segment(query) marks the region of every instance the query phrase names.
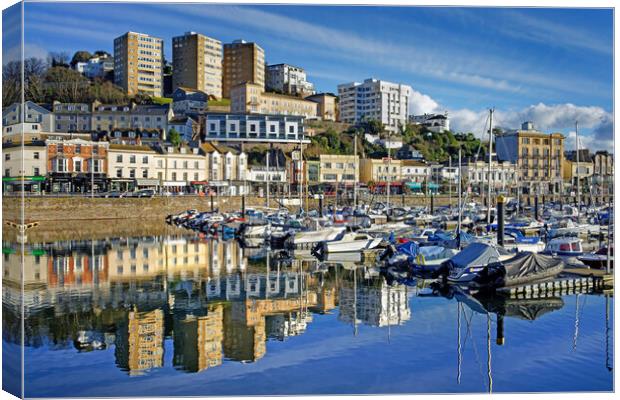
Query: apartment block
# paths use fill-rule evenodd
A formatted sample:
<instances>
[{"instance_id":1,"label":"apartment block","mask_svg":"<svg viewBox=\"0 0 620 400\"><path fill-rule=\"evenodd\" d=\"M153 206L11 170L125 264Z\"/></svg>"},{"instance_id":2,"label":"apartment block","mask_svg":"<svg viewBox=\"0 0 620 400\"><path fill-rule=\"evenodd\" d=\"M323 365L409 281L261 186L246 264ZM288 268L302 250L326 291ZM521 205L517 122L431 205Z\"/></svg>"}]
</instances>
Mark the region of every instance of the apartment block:
<instances>
[{"instance_id":1,"label":"apartment block","mask_svg":"<svg viewBox=\"0 0 620 400\"><path fill-rule=\"evenodd\" d=\"M261 87L263 92L265 87L265 57L264 50L255 43L249 43L243 40L235 40L235 42L224 45L223 75L222 82L222 97L226 98L230 98L230 92L233 87L242 83L247 82L255 84Z\"/></svg>"},{"instance_id":2,"label":"apartment block","mask_svg":"<svg viewBox=\"0 0 620 400\"><path fill-rule=\"evenodd\" d=\"M243 152L231 147L217 143L205 142L200 146L206 156L206 179L208 180L210 189L220 195L240 195L246 192L244 181L248 178L247 173L247 155Z\"/></svg>"},{"instance_id":3,"label":"apartment block","mask_svg":"<svg viewBox=\"0 0 620 400\"><path fill-rule=\"evenodd\" d=\"M194 88L216 98L222 98L222 64L223 60L222 51L222 45L221 41L206 36L195 32L187 32L182 36L173 37L172 41L173 51L173 88L184 87Z\"/></svg>"},{"instance_id":4,"label":"apartment block","mask_svg":"<svg viewBox=\"0 0 620 400\"><path fill-rule=\"evenodd\" d=\"M338 85L340 121L353 124L358 124L366 121L377 120L384 124L386 130L393 133L397 133L400 126L407 124L408 114L408 105L413 89L407 85L389 82L370 78L361 83L355 82Z\"/></svg>"},{"instance_id":5,"label":"apartment block","mask_svg":"<svg viewBox=\"0 0 620 400\"><path fill-rule=\"evenodd\" d=\"M23 142L19 141L4 142L2 146L3 168L3 175L2 180L4 193L15 191L35 192L39 192L44 189L47 172L47 163L46 159L47 155L45 141L38 139L28 140Z\"/></svg>"},{"instance_id":6,"label":"apartment block","mask_svg":"<svg viewBox=\"0 0 620 400\"><path fill-rule=\"evenodd\" d=\"M524 194L536 193L540 194L559 193L562 186L562 175L564 160L564 136L559 133L546 134L535 129L533 123L528 121L522 124L521 129L507 132L496 136L495 144L498 160L515 163L518 173L516 184L522 189Z\"/></svg>"},{"instance_id":7,"label":"apartment block","mask_svg":"<svg viewBox=\"0 0 620 400\"><path fill-rule=\"evenodd\" d=\"M133 32L128 32L123 35L118 37L114 41L114 74L115 84L119 86L130 96L141 93L159 97L163 95L163 70L164 48L163 40L146 34Z\"/></svg>"},{"instance_id":8,"label":"apartment block","mask_svg":"<svg viewBox=\"0 0 620 400\"><path fill-rule=\"evenodd\" d=\"M264 92L261 86L253 83L242 83L232 88L230 93L231 103L231 112L236 113L251 113L281 115L298 115L307 118L317 118L318 103L297 97L274 93Z\"/></svg>"},{"instance_id":9,"label":"apartment block","mask_svg":"<svg viewBox=\"0 0 620 400\"><path fill-rule=\"evenodd\" d=\"M266 65L266 79L265 86L268 91L274 91L283 94L304 97L314 94L314 85L307 81L306 73L303 68L298 67L287 64Z\"/></svg>"}]
</instances>

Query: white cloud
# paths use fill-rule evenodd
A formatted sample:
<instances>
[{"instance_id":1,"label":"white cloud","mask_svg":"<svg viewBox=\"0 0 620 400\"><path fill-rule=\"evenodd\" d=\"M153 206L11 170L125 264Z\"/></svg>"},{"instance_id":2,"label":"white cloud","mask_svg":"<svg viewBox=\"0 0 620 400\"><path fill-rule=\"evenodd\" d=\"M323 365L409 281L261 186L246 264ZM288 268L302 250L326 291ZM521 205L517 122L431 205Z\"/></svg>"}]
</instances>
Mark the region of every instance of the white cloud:
<instances>
[{"instance_id":1,"label":"white cloud","mask_svg":"<svg viewBox=\"0 0 620 400\"><path fill-rule=\"evenodd\" d=\"M538 103L519 110L495 110L493 125L508 129L519 128L524 121L532 121L536 129L544 131L554 131L567 132L566 148L571 149L575 147L574 130L576 120L580 131L580 146L593 150L613 148L613 115L600 107L594 106L579 106L569 103L549 105L542 103ZM488 110L454 109L447 108L449 114L451 130L455 132L471 132L481 138L488 124ZM429 95L414 91L410 103L410 114L415 114L427 112L441 112L445 109Z\"/></svg>"},{"instance_id":2,"label":"white cloud","mask_svg":"<svg viewBox=\"0 0 620 400\"><path fill-rule=\"evenodd\" d=\"M413 89L409 102L409 114L414 115L418 115L426 113L434 113L439 112L439 104L433 99L429 96L419 92Z\"/></svg>"}]
</instances>

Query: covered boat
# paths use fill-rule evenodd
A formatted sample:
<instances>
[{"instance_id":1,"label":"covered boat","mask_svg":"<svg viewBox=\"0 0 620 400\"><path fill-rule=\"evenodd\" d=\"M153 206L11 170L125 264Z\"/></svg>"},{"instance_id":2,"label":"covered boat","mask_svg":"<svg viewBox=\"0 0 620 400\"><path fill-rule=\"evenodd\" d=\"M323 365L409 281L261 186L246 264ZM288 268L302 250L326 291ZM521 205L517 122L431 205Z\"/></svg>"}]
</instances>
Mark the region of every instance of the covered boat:
<instances>
[{"instance_id":1,"label":"covered boat","mask_svg":"<svg viewBox=\"0 0 620 400\"><path fill-rule=\"evenodd\" d=\"M505 250L486 243L477 242L473 242L453 257L443 263L441 268L448 271L448 280L453 282L462 283L468 282L475 278L480 271L490 264L505 260L512 256Z\"/></svg>"},{"instance_id":2,"label":"covered boat","mask_svg":"<svg viewBox=\"0 0 620 400\"><path fill-rule=\"evenodd\" d=\"M496 288L520 285L536 281L546 280L554 277L563 271L565 265L562 259L546 255L529 252L523 252L510 259L493 263L477 272L469 285L472 288Z\"/></svg>"}]
</instances>

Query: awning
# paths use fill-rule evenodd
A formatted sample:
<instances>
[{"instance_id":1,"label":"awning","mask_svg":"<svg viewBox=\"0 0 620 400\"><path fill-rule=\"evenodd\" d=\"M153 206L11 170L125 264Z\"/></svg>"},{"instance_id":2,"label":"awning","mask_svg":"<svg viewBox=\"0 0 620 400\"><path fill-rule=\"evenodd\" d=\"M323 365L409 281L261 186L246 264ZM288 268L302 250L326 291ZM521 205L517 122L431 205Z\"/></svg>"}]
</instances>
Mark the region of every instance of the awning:
<instances>
[{"instance_id":1,"label":"awning","mask_svg":"<svg viewBox=\"0 0 620 400\"><path fill-rule=\"evenodd\" d=\"M183 187L187 186L187 182L183 181L165 181L164 184L164 186L171 187Z\"/></svg>"},{"instance_id":2,"label":"awning","mask_svg":"<svg viewBox=\"0 0 620 400\"><path fill-rule=\"evenodd\" d=\"M2 180L4 182L25 181L36 181L40 182L46 180L45 176L21 176L19 177L3 177Z\"/></svg>"},{"instance_id":3,"label":"awning","mask_svg":"<svg viewBox=\"0 0 620 400\"><path fill-rule=\"evenodd\" d=\"M209 186L214 187L222 187L229 186L228 182L226 181L211 181L209 184Z\"/></svg>"},{"instance_id":4,"label":"awning","mask_svg":"<svg viewBox=\"0 0 620 400\"><path fill-rule=\"evenodd\" d=\"M158 186L160 182L158 179L136 179L136 185L139 186Z\"/></svg>"},{"instance_id":5,"label":"awning","mask_svg":"<svg viewBox=\"0 0 620 400\"><path fill-rule=\"evenodd\" d=\"M191 181L190 184L193 185L207 185L210 183L206 181Z\"/></svg>"},{"instance_id":6,"label":"awning","mask_svg":"<svg viewBox=\"0 0 620 400\"><path fill-rule=\"evenodd\" d=\"M133 179L119 178L110 178L110 181L113 182L127 182L132 183L136 180Z\"/></svg>"},{"instance_id":7,"label":"awning","mask_svg":"<svg viewBox=\"0 0 620 400\"><path fill-rule=\"evenodd\" d=\"M409 186L409 189L416 190L421 190L422 186L422 184L417 182L408 182L407 185L408 188Z\"/></svg>"},{"instance_id":8,"label":"awning","mask_svg":"<svg viewBox=\"0 0 620 400\"><path fill-rule=\"evenodd\" d=\"M428 183L427 186L430 189L439 189L439 185L435 183Z\"/></svg>"}]
</instances>

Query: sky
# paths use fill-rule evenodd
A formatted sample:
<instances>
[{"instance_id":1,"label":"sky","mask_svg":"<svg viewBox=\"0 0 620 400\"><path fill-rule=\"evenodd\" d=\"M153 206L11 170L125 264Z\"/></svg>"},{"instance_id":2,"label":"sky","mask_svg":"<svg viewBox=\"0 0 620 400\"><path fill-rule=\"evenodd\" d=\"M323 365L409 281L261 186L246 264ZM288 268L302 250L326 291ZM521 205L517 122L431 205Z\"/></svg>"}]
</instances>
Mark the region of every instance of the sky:
<instances>
[{"instance_id":1,"label":"sky","mask_svg":"<svg viewBox=\"0 0 620 400\"><path fill-rule=\"evenodd\" d=\"M367 79L371 77L410 85L414 91L410 104L410 113L449 112L453 130L482 134L489 108L495 108L494 126L516 129L524 120L532 120L537 128L546 131L561 131L569 137L567 145L574 147L575 120L579 120L579 133L582 145L594 149L613 148L613 11L608 9L417 7L172 4L60 3L32 2L25 5L25 54L43 57L50 51L105 50L112 52L113 39L127 31L146 33L165 39L165 58L171 60L171 38L187 31L195 31L228 43L238 38L256 42L264 49L268 63L287 63L303 67L318 91L337 92L337 84Z\"/></svg>"}]
</instances>

